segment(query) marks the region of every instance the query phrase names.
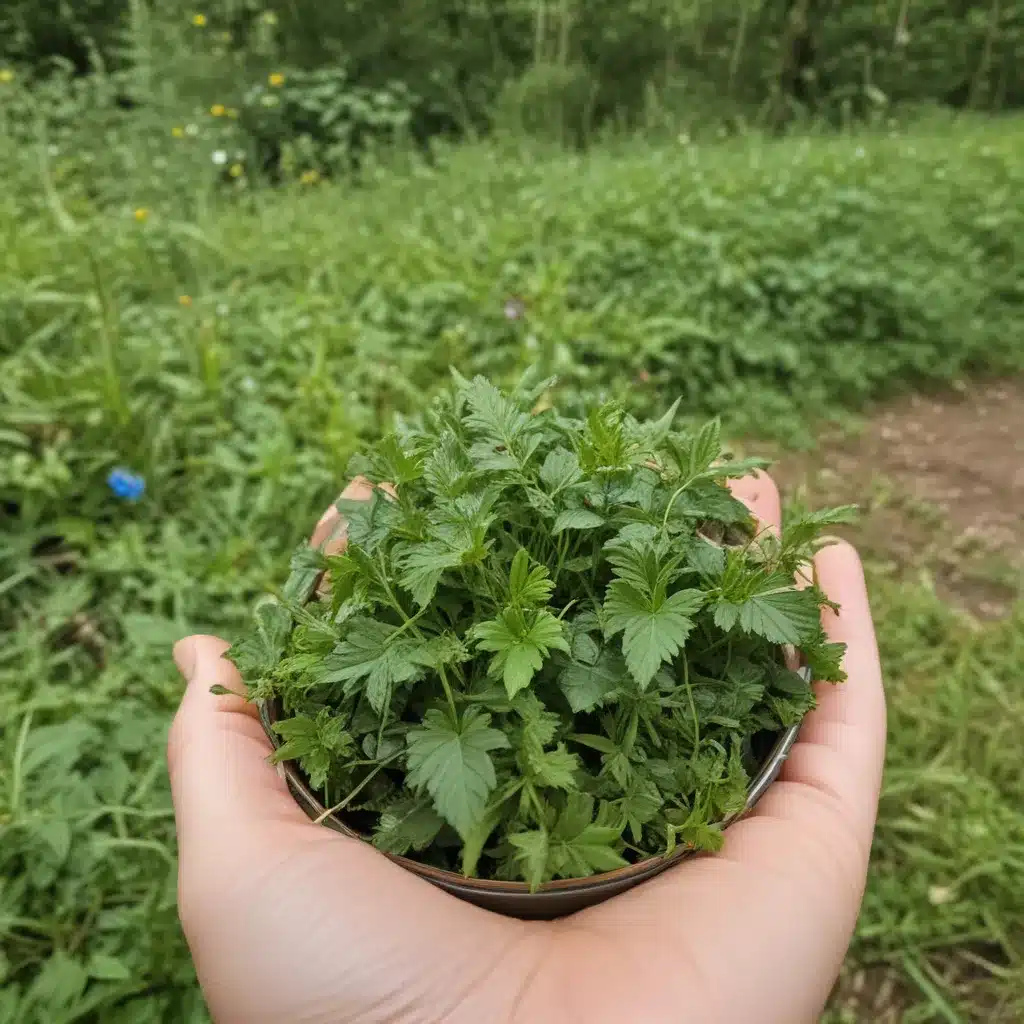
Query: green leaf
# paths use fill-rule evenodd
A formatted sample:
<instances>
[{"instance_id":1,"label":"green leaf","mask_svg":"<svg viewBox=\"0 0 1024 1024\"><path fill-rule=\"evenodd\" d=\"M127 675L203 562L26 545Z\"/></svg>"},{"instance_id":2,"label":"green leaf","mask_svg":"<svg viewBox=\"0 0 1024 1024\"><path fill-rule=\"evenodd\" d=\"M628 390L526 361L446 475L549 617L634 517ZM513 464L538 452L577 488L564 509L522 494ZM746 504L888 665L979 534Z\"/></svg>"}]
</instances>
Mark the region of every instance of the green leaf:
<instances>
[{"instance_id":1,"label":"green leaf","mask_svg":"<svg viewBox=\"0 0 1024 1024\"><path fill-rule=\"evenodd\" d=\"M603 525L604 521L601 516L592 511L585 509L570 509L562 512L558 515L552 529L552 533L556 535L566 530L590 530Z\"/></svg>"},{"instance_id":2,"label":"green leaf","mask_svg":"<svg viewBox=\"0 0 1024 1024\"><path fill-rule=\"evenodd\" d=\"M115 982L129 981L133 976L131 969L119 958L97 951L92 954L86 966L86 971L90 977L100 981Z\"/></svg>"},{"instance_id":3,"label":"green leaf","mask_svg":"<svg viewBox=\"0 0 1024 1024\"><path fill-rule=\"evenodd\" d=\"M508 838L513 847L524 878L533 890L551 877L583 877L620 868L628 863L616 849L620 843L621 829L593 823L593 798L583 794L575 793L567 797L565 807L552 831L534 830L512 834Z\"/></svg>"},{"instance_id":4,"label":"green leaf","mask_svg":"<svg viewBox=\"0 0 1024 1024\"><path fill-rule=\"evenodd\" d=\"M513 706L522 719L517 750L520 766L526 778L537 786L566 790L577 789L576 775L581 766L578 757L566 749L564 743L558 743L554 750L545 749L553 740L561 725L559 716L547 710L537 697L531 693L523 692L514 699Z\"/></svg>"},{"instance_id":5,"label":"green leaf","mask_svg":"<svg viewBox=\"0 0 1024 1024\"><path fill-rule=\"evenodd\" d=\"M480 650L495 652L489 670L492 675L501 675L510 698L528 685L552 649L569 650L562 623L548 611L544 610L522 612L509 607L496 619L478 624L472 631L472 636Z\"/></svg>"},{"instance_id":6,"label":"green leaf","mask_svg":"<svg viewBox=\"0 0 1024 1024\"><path fill-rule=\"evenodd\" d=\"M417 642L404 635L392 640L396 627L371 619L361 618L352 621L346 638L324 662L321 683L344 683L344 693L350 695L356 692L356 683L365 679L364 691L371 706L379 715L389 705L395 684L416 680L423 675L423 666L415 658Z\"/></svg>"},{"instance_id":7,"label":"green leaf","mask_svg":"<svg viewBox=\"0 0 1024 1024\"><path fill-rule=\"evenodd\" d=\"M302 769L309 778L311 787L315 790L323 789L333 761L348 757L354 749L354 739L346 729L343 720L333 715L329 709L323 709L314 717L299 714L290 719L284 719L273 724L274 731L286 741L272 753L271 763L276 764L289 760L298 760Z\"/></svg>"},{"instance_id":8,"label":"green leaf","mask_svg":"<svg viewBox=\"0 0 1024 1024\"><path fill-rule=\"evenodd\" d=\"M426 712L422 726L414 728L407 734L409 783L415 789L428 791L439 814L465 839L482 819L489 795L496 785L494 765L488 752L509 747L508 739L503 733L490 727L491 716L470 706L457 725L442 711L433 709Z\"/></svg>"},{"instance_id":9,"label":"green leaf","mask_svg":"<svg viewBox=\"0 0 1024 1024\"><path fill-rule=\"evenodd\" d=\"M526 549L520 548L512 561L509 577L509 590L511 602L521 608L527 608L546 604L551 595L554 585L550 579L547 567L539 564L530 569L530 557Z\"/></svg>"},{"instance_id":10,"label":"green leaf","mask_svg":"<svg viewBox=\"0 0 1024 1024\"><path fill-rule=\"evenodd\" d=\"M540 480L544 483L549 494L554 495L575 483L581 479L582 474L577 456L566 449L560 447L549 452L540 470Z\"/></svg>"},{"instance_id":11,"label":"green leaf","mask_svg":"<svg viewBox=\"0 0 1024 1024\"><path fill-rule=\"evenodd\" d=\"M433 808L416 799L405 798L395 802L381 814L372 837L373 845L383 852L405 856L410 850L423 851L433 842L444 825L444 821Z\"/></svg>"},{"instance_id":12,"label":"green leaf","mask_svg":"<svg viewBox=\"0 0 1024 1024\"><path fill-rule=\"evenodd\" d=\"M813 636L820 623L820 614L816 595L811 591L792 588L754 594L740 602L722 601L716 606L714 620L719 627L728 631L738 626L744 632L757 634L774 643L799 645L804 639Z\"/></svg>"},{"instance_id":13,"label":"green leaf","mask_svg":"<svg viewBox=\"0 0 1024 1024\"><path fill-rule=\"evenodd\" d=\"M531 416L519 408L513 400L505 396L483 376L476 376L465 392L471 412L464 421L468 427L508 447L531 426Z\"/></svg>"},{"instance_id":14,"label":"green leaf","mask_svg":"<svg viewBox=\"0 0 1024 1024\"><path fill-rule=\"evenodd\" d=\"M588 712L610 700L627 677L627 667L621 657L606 649L591 666L577 661L569 665L559 676L558 684L574 713Z\"/></svg>"},{"instance_id":15,"label":"green leaf","mask_svg":"<svg viewBox=\"0 0 1024 1024\"><path fill-rule=\"evenodd\" d=\"M540 830L533 830L509 835L508 840L515 849L515 857L520 867L523 879L529 884L531 891L535 891L549 876L548 867L549 846L547 832Z\"/></svg>"},{"instance_id":16,"label":"green leaf","mask_svg":"<svg viewBox=\"0 0 1024 1024\"><path fill-rule=\"evenodd\" d=\"M788 549L800 548L812 541L827 527L852 523L856 520L859 512L857 505L846 505L837 507L815 511L801 511L787 518L782 534L783 546Z\"/></svg>"},{"instance_id":17,"label":"green leaf","mask_svg":"<svg viewBox=\"0 0 1024 1024\"><path fill-rule=\"evenodd\" d=\"M440 542L430 542L416 545L395 553L402 572L400 579L401 586L411 594L416 604L420 607L427 605L433 598L437 587L445 571L460 566L466 552L454 549Z\"/></svg>"},{"instance_id":18,"label":"green leaf","mask_svg":"<svg viewBox=\"0 0 1024 1024\"><path fill-rule=\"evenodd\" d=\"M642 689L647 687L662 663L674 657L684 645L693 625L693 616L704 604L705 594L698 590L682 590L660 601L644 594L634 586L620 579L609 584L604 605L606 620L606 635L610 637L622 631L622 647L630 673Z\"/></svg>"},{"instance_id":19,"label":"green leaf","mask_svg":"<svg viewBox=\"0 0 1024 1024\"><path fill-rule=\"evenodd\" d=\"M400 505L379 488L375 488L367 500L340 498L335 502L335 506L347 525L347 538L350 545L355 545L368 554L373 554L384 542L395 528L401 524L402 514Z\"/></svg>"},{"instance_id":20,"label":"green leaf","mask_svg":"<svg viewBox=\"0 0 1024 1024\"><path fill-rule=\"evenodd\" d=\"M322 552L303 544L293 554L290 564L291 572L282 592L285 601L301 605L309 599L322 572L327 568L328 563Z\"/></svg>"},{"instance_id":21,"label":"green leaf","mask_svg":"<svg viewBox=\"0 0 1024 1024\"><path fill-rule=\"evenodd\" d=\"M251 684L274 670L283 655L292 624L291 614L281 603L272 598L265 598L254 608L254 629L244 638L236 642L226 653L226 657L234 663L245 681Z\"/></svg>"},{"instance_id":22,"label":"green leaf","mask_svg":"<svg viewBox=\"0 0 1024 1024\"><path fill-rule=\"evenodd\" d=\"M686 468L687 477L694 479L705 473L720 456L722 451L720 422L717 418L705 424L691 442L688 452L688 462Z\"/></svg>"}]
</instances>

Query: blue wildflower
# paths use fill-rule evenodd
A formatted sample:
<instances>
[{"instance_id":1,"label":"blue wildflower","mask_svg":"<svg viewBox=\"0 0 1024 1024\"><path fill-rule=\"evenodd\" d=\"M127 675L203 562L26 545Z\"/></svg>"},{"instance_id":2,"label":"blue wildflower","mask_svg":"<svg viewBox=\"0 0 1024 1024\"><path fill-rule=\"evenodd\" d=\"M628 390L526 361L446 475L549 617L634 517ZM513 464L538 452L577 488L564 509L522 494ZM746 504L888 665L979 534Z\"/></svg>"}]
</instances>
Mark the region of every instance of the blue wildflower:
<instances>
[{"instance_id":1,"label":"blue wildflower","mask_svg":"<svg viewBox=\"0 0 1024 1024\"><path fill-rule=\"evenodd\" d=\"M137 502L145 494L145 481L143 477L123 468L119 467L112 469L107 478L107 483L112 492L120 499L130 502Z\"/></svg>"}]
</instances>

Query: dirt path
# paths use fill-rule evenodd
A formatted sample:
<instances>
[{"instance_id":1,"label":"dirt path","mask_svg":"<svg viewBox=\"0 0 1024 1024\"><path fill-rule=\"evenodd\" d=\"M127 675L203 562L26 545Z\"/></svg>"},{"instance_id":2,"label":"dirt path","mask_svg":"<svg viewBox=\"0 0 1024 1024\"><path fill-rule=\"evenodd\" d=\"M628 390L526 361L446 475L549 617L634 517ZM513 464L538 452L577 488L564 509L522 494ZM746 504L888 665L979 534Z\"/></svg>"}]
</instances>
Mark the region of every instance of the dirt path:
<instances>
[{"instance_id":1,"label":"dirt path","mask_svg":"<svg viewBox=\"0 0 1024 1024\"><path fill-rule=\"evenodd\" d=\"M923 568L932 572L941 595L982 617L1002 616L1024 580L1024 380L995 382L942 396L914 397L877 411L857 437L824 439L820 451L806 457L782 453L773 471L785 495L804 494L812 504L855 503L862 507L861 522L845 531L869 558L891 563L900 568Z\"/></svg>"}]
</instances>

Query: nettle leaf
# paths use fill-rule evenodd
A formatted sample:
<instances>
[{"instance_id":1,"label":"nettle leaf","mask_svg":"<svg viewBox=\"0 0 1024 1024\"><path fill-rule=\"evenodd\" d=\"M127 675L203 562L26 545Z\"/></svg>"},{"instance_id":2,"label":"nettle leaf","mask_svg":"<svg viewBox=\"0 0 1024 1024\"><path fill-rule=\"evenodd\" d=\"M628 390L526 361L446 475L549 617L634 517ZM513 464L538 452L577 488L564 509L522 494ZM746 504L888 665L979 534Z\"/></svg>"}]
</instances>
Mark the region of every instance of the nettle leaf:
<instances>
[{"instance_id":1,"label":"nettle leaf","mask_svg":"<svg viewBox=\"0 0 1024 1024\"><path fill-rule=\"evenodd\" d=\"M328 565L328 559L319 551L306 545L302 545L293 554L290 564L291 572L282 592L285 602L304 603L310 598L319 578Z\"/></svg>"},{"instance_id":2,"label":"nettle leaf","mask_svg":"<svg viewBox=\"0 0 1024 1024\"><path fill-rule=\"evenodd\" d=\"M552 649L568 651L569 647L561 621L547 610L522 611L514 607L505 609L496 619L477 625L471 632L479 650L495 652L489 670L492 675L502 676L509 698L528 685Z\"/></svg>"},{"instance_id":3,"label":"nettle leaf","mask_svg":"<svg viewBox=\"0 0 1024 1024\"><path fill-rule=\"evenodd\" d=\"M546 605L554 588L548 569L545 565L530 566L530 557L526 549L521 548L511 562L509 577L509 594L511 602L518 607L525 608Z\"/></svg>"},{"instance_id":4,"label":"nettle leaf","mask_svg":"<svg viewBox=\"0 0 1024 1024\"><path fill-rule=\"evenodd\" d=\"M396 560L401 570L400 582L402 587L409 592L418 606L422 607L431 601L445 571L460 566L467 551L452 548L441 542L436 541L421 544L404 546L396 552Z\"/></svg>"},{"instance_id":5,"label":"nettle leaf","mask_svg":"<svg viewBox=\"0 0 1024 1024\"><path fill-rule=\"evenodd\" d=\"M559 513L552 528L552 533L556 535L566 530L590 530L604 525L604 519L593 511L585 509L569 509Z\"/></svg>"},{"instance_id":6,"label":"nettle leaf","mask_svg":"<svg viewBox=\"0 0 1024 1024\"><path fill-rule=\"evenodd\" d=\"M346 695L354 693L358 682L364 681L364 691L371 706L379 715L390 702L394 686L420 677L423 673L423 665L416 657L418 642L405 636L396 636L397 627L371 619L353 621L345 639L324 662L326 673L320 683L344 683Z\"/></svg>"},{"instance_id":7,"label":"nettle leaf","mask_svg":"<svg viewBox=\"0 0 1024 1024\"><path fill-rule=\"evenodd\" d=\"M519 734L518 752L521 766L525 774L534 785L563 790L577 789L576 775L581 766L578 757L567 750L564 743L558 743L553 750L545 749L553 740L560 726L559 715L547 711L538 699L531 693L520 693L512 705L522 718L522 725Z\"/></svg>"},{"instance_id":8,"label":"nettle leaf","mask_svg":"<svg viewBox=\"0 0 1024 1024\"><path fill-rule=\"evenodd\" d=\"M379 488L375 488L367 500L340 498L335 502L335 506L347 525L347 538L350 545L354 545L372 555L402 521L402 512L397 502L387 496L385 492Z\"/></svg>"},{"instance_id":9,"label":"nettle leaf","mask_svg":"<svg viewBox=\"0 0 1024 1024\"><path fill-rule=\"evenodd\" d=\"M253 609L254 628L248 635L231 646L225 655L236 665L245 682L253 684L276 668L283 655L292 625L292 617L289 611L279 602L272 598L265 598Z\"/></svg>"},{"instance_id":10,"label":"nettle leaf","mask_svg":"<svg viewBox=\"0 0 1024 1024\"><path fill-rule=\"evenodd\" d=\"M372 836L373 845L383 852L398 855L405 855L412 851L422 851L431 845L446 822L429 804L414 798L403 798L391 805L381 814Z\"/></svg>"},{"instance_id":11,"label":"nettle leaf","mask_svg":"<svg viewBox=\"0 0 1024 1024\"><path fill-rule=\"evenodd\" d=\"M621 579L609 584L604 605L606 620L606 636L611 637L622 631L622 647L630 674L642 688L646 687L664 662L673 658L683 646L694 625L693 617L705 603L705 594L699 590L684 590L663 598L655 594L648 594Z\"/></svg>"},{"instance_id":12,"label":"nettle leaf","mask_svg":"<svg viewBox=\"0 0 1024 1024\"><path fill-rule=\"evenodd\" d=\"M560 447L549 452L540 470L540 480L545 486L549 494L554 495L574 484L581 479L582 473L577 456L572 452Z\"/></svg>"},{"instance_id":13,"label":"nettle leaf","mask_svg":"<svg viewBox=\"0 0 1024 1024\"><path fill-rule=\"evenodd\" d=\"M727 632L738 626L743 632L756 634L776 644L799 644L815 634L820 624L820 610L817 598L812 591L789 588L773 589L752 594L742 601L721 600L715 607L715 624Z\"/></svg>"},{"instance_id":14,"label":"nettle leaf","mask_svg":"<svg viewBox=\"0 0 1024 1024\"><path fill-rule=\"evenodd\" d=\"M858 514L858 508L855 504L814 511L803 510L787 518L783 531L783 546L788 549L803 547L819 536L826 527L848 524L856 521Z\"/></svg>"},{"instance_id":15,"label":"nettle leaf","mask_svg":"<svg viewBox=\"0 0 1024 1024\"><path fill-rule=\"evenodd\" d=\"M604 650L592 665L577 660L564 669L558 680L558 684L574 713L588 712L612 699L627 676L627 667L622 657L610 650Z\"/></svg>"},{"instance_id":16,"label":"nettle leaf","mask_svg":"<svg viewBox=\"0 0 1024 1024\"><path fill-rule=\"evenodd\" d=\"M507 748L510 742L503 733L490 727L491 716L470 706L457 724L443 712L433 709L426 712L422 726L411 729L407 735L409 782L416 790L426 789L433 800L435 809L465 839L482 819L489 795L496 786L496 775L490 751Z\"/></svg>"},{"instance_id":17,"label":"nettle leaf","mask_svg":"<svg viewBox=\"0 0 1024 1024\"><path fill-rule=\"evenodd\" d=\"M345 727L345 723L327 709L323 709L314 717L300 715L276 722L273 729L284 741L271 755L271 763L277 764L287 760L299 760L302 769L309 777L311 787L315 790L323 788L332 765L335 761L350 756L355 746L353 738Z\"/></svg>"},{"instance_id":18,"label":"nettle leaf","mask_svg":"<svg viewBox=\"0 0 1024 1024\"><path fill-rule=\"evenodd\" d=\"M534 889L550 878L587 877L595 873L611 871L628 864L617 848L621 845L621 829L595 823L593 819L594 799L586 795L577 793L568 795L565 807L551 831L538 830L515 833L508 837L524 870L526 879Z\"/></svg>"}]
</instances>

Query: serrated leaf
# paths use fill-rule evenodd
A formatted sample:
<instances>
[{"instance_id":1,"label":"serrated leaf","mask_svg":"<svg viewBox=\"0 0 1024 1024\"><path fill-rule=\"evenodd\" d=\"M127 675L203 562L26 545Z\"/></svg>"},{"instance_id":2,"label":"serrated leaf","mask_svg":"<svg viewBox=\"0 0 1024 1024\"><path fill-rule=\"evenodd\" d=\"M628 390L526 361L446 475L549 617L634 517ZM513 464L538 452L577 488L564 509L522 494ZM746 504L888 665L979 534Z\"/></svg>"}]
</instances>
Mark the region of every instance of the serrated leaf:
<instances>
[{"instance_id":1,"label":"serrated leaf","mask_svg":"<svg viewBox=\"0 0 1024 1024\"><path fill-rule=\"evenodd\" d=\"M562 512L558 515L552 528L552 533L556 535L566 530L588 530L597 528L604 524L603 518L595 512L585 509L570 509Z\"/></svg>"},{"instance_id":2,"label":"serrated leaf","mask_svg":"<svg viewBox=\"0 0 1024 1024\"><path fill-rule=\"evenodd\" d=\"M506 609L497 619L478 624L471 633L479 649L495 653L489 670L492 675L501 675L510 698L528 685L552 649L569 650L562 623L547 610L521 612L515 609Z\"/></svg>"},{"instance_id":3,"label":"serrated leaf","mask_svg":"<svg viewBox=\"0 0 1024 1024\"><path fill-rule=\"evenodd\" d=\"M756 634L774 643L799 645L805 638L813 636L820 623L820 614L816 596L809 590L788 589L765 593L756 593L742 602L722 601L715 608L715 624L727 631L738 626L743 632Z\"/></svg>"},{"instance_id":4,"label":"serrated leaf","mask_svg":"<svg viewBox=\"0 0 1024 1024\"><path fill-rule=\"evenodd\" d=\"M281 603L271 597L260 602L253 611L254 627L248 635L231 646L225 656L235 664L246 683L254 683L263 676L273 671L282 657L292 625L292 616Z\"/></svg>"},{"instance_id":5,"label":"serrated leaf","mask_svg":"<svg viewBox=\"0 0 1024 1024\"><path fill-rule=\"evenodd\" d=\"M646 596L634 586L620 579L609 584L604 605L606 620L606 635L610 637L622 632L622 648L629 671L640 687L645 688L663 663L678 654L693 627L693 616L703 605L706 596L699 590L680 591L659 602Z\"/></svg>"},{"instance_id":6,"label":"serrated leaf","mask_svg":"<svg viewBox=\"0 0 1024 1024\"><path fill-rule=\"evenodd\" d=\"M431 807L416 799L402 799L393 804L381 814L372 837L372 844L383 852L403 856L411 851L421 851L432 843L444 825L444 819Z\"/></svg>"},{"instance_id":7,"label":"serrated leaf","mask_svg":"<svg viewBox=\"0 0 1024 1024\"><path fill-rule=\"evenodd\" d=\"M421 677L424 668L413 656L418 643L404 635L392 640L396 627L371 619L353 620L344 640L324 662L320 684L343 683L345 693L350 695L356 692L358 682L365 680L364 691L370 704L379 715L389 703L394 686Z\"/></svg>"},{"instance_id":8,"label":"serrated leaf","mask_svg":"<svg viewBox=\"0 0 1024 1024\"><path fill-rule=\"evenodd\" d=\"M512 561L509 573L509 592L511 602L521 608L528 608L547 604L554 586L550 579L547 567L543 565L530 566L530 558L526 549L520 548Z\"/></svg>"},{"instance_id":9,"label":"serrated leaf","mask_svg":"<svg viewBox=\"0 0 1024 1024\"><path fill-rule=\"evenodd\" d=\"M802 511L788 518L784 527L782 536L784 548L790 549L802 547L814 539L827 527L852 523L858 518L858 508L855 504L813 511Z\"/></svg>"},{"instance_id":10,"label":"serrated leaf","mask_svg":"<svg viewBox=\"0 0 1024 1024\"><path fill-rule=\"evenodd\" d=\"M409 592L419 607L427 605L433 598L444 571L461 566L465 552L455 549L436 541L416 545L396 552L396 558L401 570L400 582L402 587Z\"/></svg>"},{"instance_id":11,"label":"serrated leaf","mask_svg":"<svg viewBox=\"0 0 1024 1024\"><path fill-rule=\"evenodd\" d=\"M525 879L534 890L544 881L553 877L586 877L592 874L614 870L628 863L616 849L620 841L621 829L593 822L593 798L583 794L575 793L566 797L566 805L550 833L542 829L510 834L509 841L516 850L516 858Z\"/></svg>"},{"instance_id":12,"label":"serrated leaf","mask_svg":"<svg viewBox=\"0 0 1024 1024\"><path fill-rule=\"evenodd\" d=\"M614 695L627 676L627 668L622 658L612 652L605 650L594 664L590 665L577 661L569 665L559 676L558 684L574 713L588 712L605 703Z\"/></svg>"},{"instance_id":13,"label":"serrated leaf","mask_svg":"<svg viewBox=\"0 0 1024 1024\"><path fill-rule=\"evenodd\" d=\"M508 747L508 739L504 734L490 727L491 716L471 706L465 712L457 725L442 712L433 709L426 712L422 726L414 728L407 735L409 782L416 790L427 789L437 811L465 839L483 817L489 795L497 785L494 766L489 752Z\"/></svg>"},{"instance_id":14,"label":"serrated leaf","mask_svg":"<svg viewBox=\"0 0 1024 1024\"><path fill-rule=\"evenodd\" d=\"M314 717L302 714L275 722L273 729L284 741L273 753L270 760L273 765L289 760L298 760L302 769L307 775L314 790L322 789L335 759L344 759L354 750L354 741L341 719L331 714L330 709L323 709Z\"/></svg>"},{"instance_id":15,"label":"serrated leaf","mask_svg":"<svg viewBox=\"0 0 1024 1024\"><path fill-rule=\"evenodd\" d=\"M549 452L540 470L540 479L545 486L549 494L554 495L575 483L581 478L582 474L577 456L569 450L560 447Z\"/></svg>"},{"instance_id":16,"label":"serrated leaf","mask_svg":"<svg viewBox=\"0 0 1024 1024\"><path fill-rule=\"evenodd\" d=\"M401 507L380 488L375 488L368 499L362 500L339 498L334 504L346 524L346 533L349 544L356 546L368 554L373 554L402 521Z\"/></svg>"}]
</instances>

